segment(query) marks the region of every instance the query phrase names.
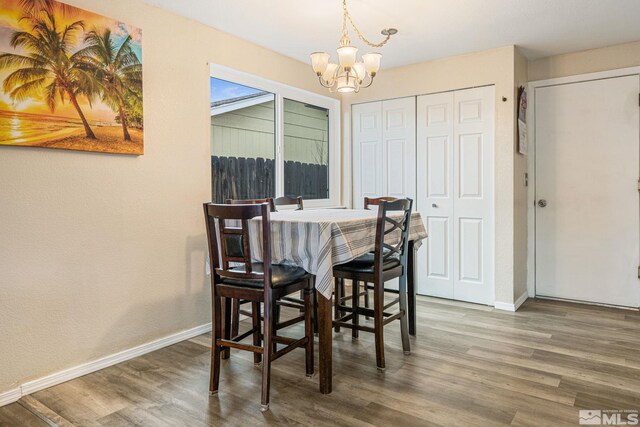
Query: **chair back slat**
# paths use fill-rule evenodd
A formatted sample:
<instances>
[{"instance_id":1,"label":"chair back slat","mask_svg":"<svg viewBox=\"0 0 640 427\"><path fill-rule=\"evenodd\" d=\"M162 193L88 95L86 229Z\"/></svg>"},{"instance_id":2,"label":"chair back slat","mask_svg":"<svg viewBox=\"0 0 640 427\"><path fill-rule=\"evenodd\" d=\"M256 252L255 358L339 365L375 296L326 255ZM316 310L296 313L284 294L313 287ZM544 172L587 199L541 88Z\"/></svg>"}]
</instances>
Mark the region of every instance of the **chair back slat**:
<instances>
[{"instance_id":1,"label":"chair back slat","mask_svg":"<svg viewBox=\"0 0 640 427\"><path fill-rule=\"evenodd\" d=\"M394 231L399 228L402 229L403 225L403 221L397 221L392 218L386 216L385 220L392 225L391 226L390 228L386 228L384 232L385 235L392 233Z\"/></svg>"},{"instance_id":2,"label":"chair back slat","mask_svg":"<svg viewBox=\"0 0 640 427\"><path fill-rule=\"evenodd\" d=\"M261 204L220 204L204 203L204 209L209 243L210 261L215 275L220 277L253 280L264 280L265 288L271 284L271 250L270 227L270 203L266 201ZM263 264L264 263L263 273L253 272L249 228L249 220L260 216L262 223ZM245 267L243 272L231 271L237 264L241 264Z\"/></svg>"},{"instance_id":3,"label":"chair back slat","mask_svg":"<svg viewBox=\"0 0 640 427\"><path fill-rule=\"evenodd\" d=\"M224 237L225 254L229 257L240 258L244 258L245 255L244 244L243 245L244 240L243 229L239 227L224 227L221 233Z\"/></svg>"},{"instance_id":4,"label":"chair back slat","mask_svg":"<svg viewBox=\"0 0 640 427\"><path fill-rule=\"evenodd\" d=\"M413 200L408 198L404 199L382 200L377 203L378 207L378 212L376 228L376 238L374 256L374 273L381 274L385 262L392 258L396 258L400 261L402 265L406 265L409 239L409 234L411 214ZM402 211L402 216L399 220L389 215Z\"/></svg>"},{"instance_id":5,"label":"chair back slat","mask_svg":"<svg viewBox=\"0 0 640 427\"><path fill-rule=\"evenodd\" d=\"M241 204L245 205L250 204L259 204L268 203L270 208L271 212L276 212L276 206L273 198L264 198L260 199L227 199L225 203L230 204Z\"/></svg>"},{"instance_id":6,"label":"chair back slat","mask_svg":"<svg viewBox=\"0 0 640 427\"><path fill-rule=\"evenodd\" d=\"M378 206L383 202L390 202L398 200L401 200L394 197L386 196L382 197L374 198L365 197L364 200L364 209L369 209L371 205L372 206Z\"/></svg>"},{"instance_id":7,"label":"chair back slat","mask_svg":"<svg viewBox=\"0 0 640 427\"><path fill-rule=\"evenodd\" d=\"M303 210L303 197L299 196L295 198L284 196L274 199L274 203L276 207L281 206L296 206L298 207L294 210Z\"/></svg>"}]
</instances>

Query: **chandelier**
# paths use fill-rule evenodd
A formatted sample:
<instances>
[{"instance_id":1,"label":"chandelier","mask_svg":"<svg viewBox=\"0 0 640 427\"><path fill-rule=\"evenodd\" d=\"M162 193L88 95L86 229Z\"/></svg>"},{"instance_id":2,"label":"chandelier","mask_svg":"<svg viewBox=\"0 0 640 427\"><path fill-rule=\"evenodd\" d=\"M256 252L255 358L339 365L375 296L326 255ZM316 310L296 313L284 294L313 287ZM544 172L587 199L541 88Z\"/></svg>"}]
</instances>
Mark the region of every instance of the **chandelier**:
<instances>
[{"instance_id":1,"label":"chandelier","mask_svg":"<svg viewBox=\"0 0 640 427\"><path fill-rule=\"evenodd\" d=\"M319 80L320 84L331 92L337 91L342 93L355 92L372 85L373 81L379 70L382 55L376 52L372 52L362 55L362 61L357 60L357 48L351 44L347 29L347 21L351 25L360 39L370 47L383 47L391 37L399 31L394 28L385 28L380 32L385 37L380 43L373 43L366 39L354 23L347 9L346 0L343 0L342 35L340 41L340 45L337 49L338 63L330 62L330 54L326 52L315 52L311 54L311 65Z\"/></svg>"}]
</instances>

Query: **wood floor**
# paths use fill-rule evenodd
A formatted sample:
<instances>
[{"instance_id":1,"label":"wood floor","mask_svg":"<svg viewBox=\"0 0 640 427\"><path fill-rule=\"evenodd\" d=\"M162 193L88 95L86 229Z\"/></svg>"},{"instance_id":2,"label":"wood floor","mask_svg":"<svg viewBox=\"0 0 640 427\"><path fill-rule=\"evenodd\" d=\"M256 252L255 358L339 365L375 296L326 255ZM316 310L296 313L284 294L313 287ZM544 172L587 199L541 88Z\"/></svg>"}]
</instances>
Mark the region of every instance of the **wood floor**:
<instances>
[{"instance_id":1,"label":"wood floor","mask_svg":"<svg viewBox=\"0 0 640 427\"><path fill-rule=\"evenodd\" d=\"M271 411L260 413L260 370L253 365L252 354L233 350L231 359L223 363L219 397L208 396L209 335L201 336L33 394L0 409L0 426L122 426L126 425L171 426L298 425L343 426L506 425L553 426L578 425L578 409L640 409L640 316L639 312L540 300L528 300L516 314L482 306L418 297L418 336L412 339L412 354L403 356L398 323L386 327L386 372L380 374L376 368L372 334L362 333L358 341L352 341L349 330L334 335L334 392L329 395L320 395L316 378L305 379L304 351L294 351L273 364Z\"/></svg>"}]
</instances>

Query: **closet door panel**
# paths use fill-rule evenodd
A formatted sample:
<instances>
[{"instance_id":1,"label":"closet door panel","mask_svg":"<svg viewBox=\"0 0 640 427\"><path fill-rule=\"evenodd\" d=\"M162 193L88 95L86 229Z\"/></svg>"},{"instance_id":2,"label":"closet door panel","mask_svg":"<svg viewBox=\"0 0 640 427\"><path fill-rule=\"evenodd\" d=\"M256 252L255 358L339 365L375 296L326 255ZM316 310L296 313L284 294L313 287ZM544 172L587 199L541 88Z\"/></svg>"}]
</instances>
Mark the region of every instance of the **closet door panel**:
<instances>
[{"instance_id":1,"label":"closet door panel","mask_svg":"<svg viewBox=\"0 0 640 427\"><path fill-rule=\"evenodd\" d=\"M383 170L384 180L383 191L384 195L399 198L408 197L415 200L416 160L415 161L416 128L415 115L416 101L415 97L409 97L383 101L383 135L384 155ZM395 278L384 285L388 289L398 289L399 283Z\"/></svg>"},{"instance_id":2,"label":"closet door panel","mask_svg":"<svg viewBox=\"0 0 640 427\"><path fill-rule=\"evenodd\" d=\"M417 165L416 169L417 183L417 208L425 223L429 235L424 248L419 250L417 254L418 280L418 293L452 299L454 294L453 285L453 176L453 93L436 94L417 97Z\"/></svg>"},{"instance_id":3,"label":"closet door panel","mask_svg":"<svg viewBox=\"0 0 640 427\"><path fill-rule=\"evenodd\" d=\"M429 232L425 250L418 251L418 293L485 304L493 304L493 221L493 164L494 90L492 86L445 93L421 96L417 100L417 204Z\"/></svg>"},{"instance_id":4,"label":"closet door panel","mask_svg":"<svg viewBox=\"0 0 640 427\"><path fill-rule=\"evenodd\" d=\"M352 106L353 174L353 207L362 210L364 197L378 197L384 194L383 170L384 158L383 141L382 102L365 103Z\"/></svg>"},{"instance_id":5,"label":"closet door panel","mask_svg":"<svg viewBox=\"0 0 640 427\"><path fill-rule=\"evenodd\" d=\"M494 87L490 86L457 91L454 94L454 154L453 159L455 196L453 221L454 225L453 243L455 255L454 264L454 299L486 304L494 304L493 264L494 260L493 241L494 226L493 201Z\"/></svg>"},{"instance_id":6,"label":"closet door panel","mask_svg":"<svg viewBox=\"0 0 640 427\"><path fill-rule=\"evenodd\" d=\"M415 96L384 101L382 106L384 119L383 140L385 156L384 163L384 184L383 191L385 195L399 198L408 197L415 199L415 141L416 135L415 106Z\"/></svg>"}]
</instances>

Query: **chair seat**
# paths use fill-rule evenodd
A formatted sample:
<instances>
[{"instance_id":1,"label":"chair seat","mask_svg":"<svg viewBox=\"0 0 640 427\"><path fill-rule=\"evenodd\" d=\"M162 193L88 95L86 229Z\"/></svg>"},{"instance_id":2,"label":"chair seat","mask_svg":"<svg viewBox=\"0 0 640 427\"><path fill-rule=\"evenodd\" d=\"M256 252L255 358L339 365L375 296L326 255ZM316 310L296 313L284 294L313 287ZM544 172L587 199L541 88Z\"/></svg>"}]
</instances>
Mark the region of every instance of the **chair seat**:
<instances>
[{"instance_id":1,"label":"chair seat","mask_svg":"<svg viewBox=\"0 0 640 427\"><path fill-rule=\"evenodd\" d=\"M374 269L374 253L370 252L355 259L347 263L338 265L334 267L334 270L346 272L363 273L373 273ZM383 264L383 270L389 270L400 265L400 260L396 257L393 256L386 259Z\"/></svg>"},{"instance_id":2,"label":"chair seat","mask_svg":"<svg viewBox=\"0 0 640 427\"><path fill-rule=\"evenodd\" d=\"M272 286L275 288L285 286L299 281L309 274L303 269L299 267L284 265L271 265L272 277ZM256 288L264 288L264 283L262 279L255 280L249 279L223 278L222 283L224 284L246 286ZM252 263L252 271L255 273L264 273L264 267L262 263ZM244 264L243 266L232 268L229 271L241 273L245 273L246 271Z\"/></svg>"}]
</instances>

